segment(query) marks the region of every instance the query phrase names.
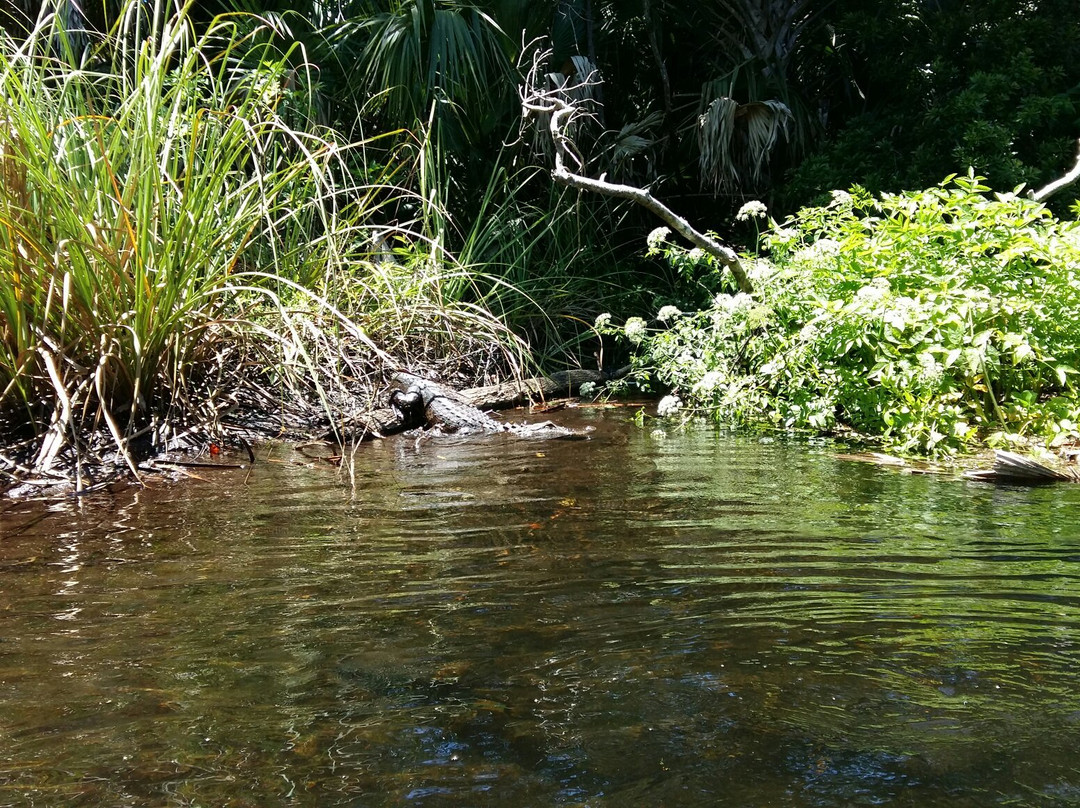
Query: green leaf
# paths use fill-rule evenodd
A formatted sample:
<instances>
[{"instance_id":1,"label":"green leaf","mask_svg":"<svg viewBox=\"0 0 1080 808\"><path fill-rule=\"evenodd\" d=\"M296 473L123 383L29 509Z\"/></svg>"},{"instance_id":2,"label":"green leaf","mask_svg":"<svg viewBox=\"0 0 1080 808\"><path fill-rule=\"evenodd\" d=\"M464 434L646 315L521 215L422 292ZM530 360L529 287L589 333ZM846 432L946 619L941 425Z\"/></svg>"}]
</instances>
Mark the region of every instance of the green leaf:
<instances>
[{"instance_id":1,"label":"green leaf","mask_svg":"<svg viewBox=\"0 0 1080 808\"><path fill-rule=\"evenodd\" d=\"M1067 365L1056 365L1055 371L1059 384L1063 387L1067 386L1067 376L1080 373L1077 369Z\"/></svg>"}]
</instances>

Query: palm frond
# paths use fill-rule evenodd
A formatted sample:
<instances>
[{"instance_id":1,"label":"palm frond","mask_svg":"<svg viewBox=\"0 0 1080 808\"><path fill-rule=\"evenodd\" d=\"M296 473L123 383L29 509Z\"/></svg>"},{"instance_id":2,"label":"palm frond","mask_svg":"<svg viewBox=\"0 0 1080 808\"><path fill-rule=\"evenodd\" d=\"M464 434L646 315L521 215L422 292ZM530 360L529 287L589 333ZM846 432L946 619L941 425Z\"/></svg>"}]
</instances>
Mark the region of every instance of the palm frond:
<instances>
[{"instance_id":1,"label":"palm frond","mask_svg":"<svg viewBox=\"0 0 1080 808\"><path fill-rule=\"evenodd\" d=\"M739 105L734 99L727 97L713 99L698 119L697 139L699 152L699 166L702 182L713 188L716 192L738 185L740 179L737 165L733 155L733 145L735 130L735 118Z\"/></svg>"}]
</instances>

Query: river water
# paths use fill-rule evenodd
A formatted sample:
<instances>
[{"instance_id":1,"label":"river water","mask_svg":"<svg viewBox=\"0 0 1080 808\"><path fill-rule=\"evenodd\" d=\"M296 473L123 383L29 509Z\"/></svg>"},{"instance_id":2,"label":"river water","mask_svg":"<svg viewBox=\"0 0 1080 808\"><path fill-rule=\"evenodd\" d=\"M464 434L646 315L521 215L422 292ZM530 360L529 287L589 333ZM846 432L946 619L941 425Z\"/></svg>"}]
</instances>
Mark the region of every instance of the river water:
<instances>
[{"instance_id":1,"label":"river water","mask_svg":"<svg viewBox=\"0 0 1080 808\"><path fill-rule=\"evenodd\" d=\"M68 504L0 504L0 806L1000 806L1080 804L1080 486L1020 489L923 476L837 459L835 447L727 436L703 426L657 432L633 426L630 411L577 410L559 420L596 428L588 442L401 438L361 446L346 469L284 447L264 447L250 470L195 470L200 478Z\"/></svg>"}]
</instances>

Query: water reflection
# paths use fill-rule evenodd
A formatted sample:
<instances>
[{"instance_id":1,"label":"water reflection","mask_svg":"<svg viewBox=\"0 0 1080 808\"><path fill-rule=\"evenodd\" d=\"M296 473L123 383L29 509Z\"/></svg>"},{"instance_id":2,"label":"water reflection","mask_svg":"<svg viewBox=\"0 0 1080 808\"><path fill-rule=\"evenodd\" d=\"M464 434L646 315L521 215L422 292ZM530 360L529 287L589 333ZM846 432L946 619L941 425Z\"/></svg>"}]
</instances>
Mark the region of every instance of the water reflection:
<instances>
[{"instance_id":1,"label":"water reflection","mask_svg":"<svg viewBox=\"0 0 1080 808\"><path fill-rule=\"evenodd\" d=\"M250 470L209 472L200 480L43 513L28 505L9 506L0 524L0 805L791 805L1064 805L1080 803L1080 772L1072 754L1080 737L1076 671L1080 617L1078 490L1071 486L1024 491L921 477L834 460L828 448L723 438L704 428L659 439L628 424L624 414L579 413L598 428L592 441L534 443L504 437L361 446L351 473L279 449Z\"/></svg>"}]
</instances>

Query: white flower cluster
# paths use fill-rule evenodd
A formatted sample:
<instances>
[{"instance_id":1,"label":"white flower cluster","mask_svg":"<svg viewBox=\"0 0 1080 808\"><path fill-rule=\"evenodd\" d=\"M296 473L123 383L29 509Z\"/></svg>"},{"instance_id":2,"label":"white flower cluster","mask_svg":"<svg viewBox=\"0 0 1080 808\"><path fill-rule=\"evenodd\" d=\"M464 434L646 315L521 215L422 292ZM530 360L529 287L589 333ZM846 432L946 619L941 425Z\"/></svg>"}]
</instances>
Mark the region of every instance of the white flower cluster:
<instances>
[{"instance_id":1,"label":"white flower cluster","mask_svg":"<svg viewBox=\"0 0 1080 808\"><path fill-rule=\"evenodd\" d=\"M913 298L906 296L902 296L895 299L892 306L882 313L882 318L896 330L902 332L923 319L919 302Z\"/></svg>"},{"instance_id":2,"label":"white flower cluster","mask_svg":"<svg viewBox=\"0 0 1080 808\"><path fill-rule=\"evenodd\" d=\"M847 206L852 204L853 198L849 192L842 190L832 190L831 193L833 204L841 206Z\"/></svg>"},{"instance_id":3,"label":"white flower cluster","mask_svg":"<svg viewBox=\"0 0 1080 808\"><path fill-rule=\"evenodd\" d=\"M931 352L924 352L918 355L919 369L919 381L929 387L937 387L944 378L945 368Z\"/></svg>"},{"instance_id":4,"label":"white flower cluster","mask_svg":"<svg viewBox=\"0 0 1080 808\"><path fill-rule=\"evenodd\" d=\"M590 381L586 381L580 385L579 392L579 397L586 398L593 396L596 391L596 384Z\"/></svg>"},{"instance_id":5,"label":"white flower cluster","mask_svg":"<svg viewBox=\"0 0 1080 808\"><path fill-rule=\"evenodd\" d=\"M707 395L717 388L725 384L725 377L722 372L715 370L710 370L705 373L697 383L693 386L693 393L700 395Z\"/></svg>"},{"instance_id":6,"label":"white flower cluster","mask_svg":"<svg viewBox=\"0 0 1080 808\"><path fill-rule=\"evenodd\" d=\"M660 400L657 407L657 416L662 418L676 416L682 408L682 401L675 395L667 395Z\"/></svg>"},{"instance_id":7,"label":"white flower cluster","mask_svg":"<svg viewBox=\"0 0 1080 808\"><path fill-rule=\"evenodd\" d=\"M737 221L748 221L752 219L765 218L767 214L767 208L765 204L757 200L753 200L742 205L736 215Z\"/></svg>"},{"instance_id":8,"label":"white flower cluster","mask_svg":"<svg viewBox=\"0 0 1080 808\"><path fill-rule=\"evenodd\" d=\"M665 323L681 315L682 313L680 309L673 305L664 305L659 311L657 315L657 319Z\"/></svg>"},{"instance_id":9,"label":"white flower cluster","mask_svg":"<svg viewBox=\"0 0 1080 808\"><path fill-rule=\"evenodd\" d=\"M716 309L733 314L744 311L753 307L754 303L753 298L748 294L741 292L734 295L730 295L725 293L718 294L714 299L713 304Z\"/></svg>"},{"instance_id":10,"label":"white flower cluster","mask_svg":"<svg viewBox=\"0 0 1080 808\"><path fill-rule=\"evenodd\" d=\"M624 326L624 333L631 344L638 345L642 342L646 335L646 323L641 317L631 317L626 322Z\"/></svg>"},{"instance_id":11,"label":"white flower cluster","mask_svg":"<svg viewBox=\"0 0 1080 808\"><path fill-rule=\"evenodd\" d=\"M744 262L744 266L747 276L751 281L760 282L767 280L775 273L776 269L775 265L767 259L761 258L755 258Z\"/></svg>"},{"instance_id":12,"label":"white flower cluster","mask_svg":"<svg viewBox=\"0 0 1080 808\"><path fill-rule=\"evenodd\" d=\"M883 300L889 295L890 289L890 284L887 278L878 276L871 283L862 287L856 292L855 297L861 302L871 304L875 304Z\"/></svg>"},{"instance_id":13,"label":"white flower cluster","mask_svg":"<svg viewBox=\"0 0 1080 808\"><path fill-rule=\"evenodd\" d=\"M595 320L594 325L595 330L599 330L609 325L611 320L611 314L606 312L598 315Z\"/></svg>"},{"instance_id":14,"label":"white flower cluster","mask_svg":"<svg viewBox=\"0 0 1080 808\"><path fill-rule=\"evenodd\" d=\"M793 257L795 261L813 262L831 258L837 256L840 251L840 244L835 239L823 238L797 251Z\"/></svg>"},{"instance_id":15,"label":"white flower cluster","mask_svg":"<svg viewBox=\"0 0 1080 808\"><path fill-rule=\"evenodd\" d=\"M659 227L650 232L647 238L647 243L650 251L659 249L660 245L664 243L671 232L670 228L666 227Z\"/></svg>"}]
</instances>

